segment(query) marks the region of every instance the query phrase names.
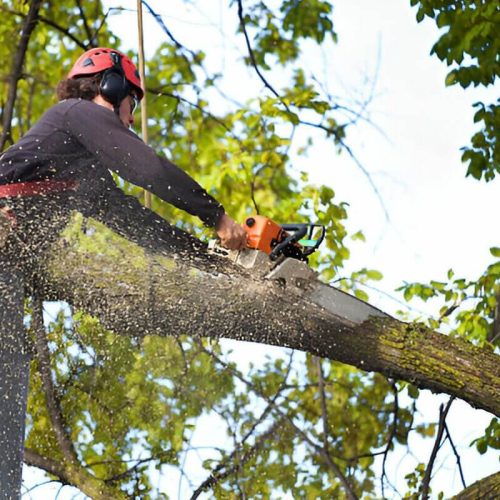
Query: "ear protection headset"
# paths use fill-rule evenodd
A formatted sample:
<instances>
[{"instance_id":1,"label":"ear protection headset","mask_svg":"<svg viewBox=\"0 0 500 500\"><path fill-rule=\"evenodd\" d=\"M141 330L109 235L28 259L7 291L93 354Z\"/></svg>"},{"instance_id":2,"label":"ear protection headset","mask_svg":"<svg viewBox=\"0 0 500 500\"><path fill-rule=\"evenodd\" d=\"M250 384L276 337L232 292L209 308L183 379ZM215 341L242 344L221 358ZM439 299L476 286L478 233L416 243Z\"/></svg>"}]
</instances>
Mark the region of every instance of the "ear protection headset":
<instances>
[{"instance_id":1,"label":"ear protection headset","mask_svg":"<svg viewBox=\"0 0 500 500\"><path fill-rule=\"evenodd\" d=\"M112 52L109 54L113 65L103 72L99 89L101 94L107 101L113 105L115 111L118 115L120 104L131 92L131 87L126 77L123 69L121 60L122 58L120 54L116 52Z\"/></svg>"}]
</instances>

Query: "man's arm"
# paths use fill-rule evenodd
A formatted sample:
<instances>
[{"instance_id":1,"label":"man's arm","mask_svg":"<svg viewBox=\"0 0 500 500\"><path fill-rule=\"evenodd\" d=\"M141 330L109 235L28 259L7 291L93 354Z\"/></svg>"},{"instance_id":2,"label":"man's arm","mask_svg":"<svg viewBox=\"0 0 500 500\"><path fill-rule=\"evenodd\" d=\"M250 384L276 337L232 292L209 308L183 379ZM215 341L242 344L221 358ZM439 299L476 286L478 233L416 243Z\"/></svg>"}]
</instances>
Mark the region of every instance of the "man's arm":
<instances>
[{"instance_id":1,"label":"man's arm","mask_svg":"<svg viewBox=\"0 0 500 500\"><path fill-rule=\"evenodd\" d=\"M89 101L79 100L66 110L66 127L83 146L105 167L117 173L126 180L150 191L162 199L187 212L197 216L208 226L219 227L224 231L231 233L230 224L222 219L225 212L221 204L212 197L195 181L181 169L166 159L159 156L135 134L124 126L112 111Z\"/></svg>"}]
</instances>

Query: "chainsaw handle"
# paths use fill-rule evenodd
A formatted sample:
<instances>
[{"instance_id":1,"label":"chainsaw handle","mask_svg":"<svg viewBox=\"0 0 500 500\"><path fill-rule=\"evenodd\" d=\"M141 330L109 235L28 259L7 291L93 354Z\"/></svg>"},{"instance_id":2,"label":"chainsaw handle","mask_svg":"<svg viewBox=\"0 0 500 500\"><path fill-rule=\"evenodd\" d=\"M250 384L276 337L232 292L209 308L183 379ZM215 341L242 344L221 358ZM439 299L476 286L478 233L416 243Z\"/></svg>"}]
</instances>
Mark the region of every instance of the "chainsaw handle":
<instances>
[{"instance_id":1,"label":"chainsaw handle","mask_svg":"<svg viewBox=\"0 0 500 500\"><path fill-rule=\"evenodd\" d=\"M320 228L321 233L319 237L314 245L315 246L310 247L304 252L304 256L307 256L313 253L320 245L323 241L325 237L326 233L326 229L324 225L318 224L311 224L313 225L309 225L309 230L308 237L311 238L316 228Z\"/></svg>"},{"instance_id":2,"label":"chainsaw handle","mask_svg":"<svg viewBox=\"0 0 500 500\"><path fill-rule=\"evenodd\" d=\"M315 231L319 228L320 230L320 235L315 241L314 245L309 247L304 247L304 249L301 256L306 257L312 254L320 245L323 241L325 237L326 233L326 229L324 225L320 224L283 224L282 226L283 230L288 231L297 231L305 227L305 233L298 239L300 239L307 234L307 238L311 239Z\"/></svg>"},{"instance_id":3,"label":"chainsaw handle","mask_svg":"<svg viewBox=\"0 0 500 500\"><path fill-rule=\"evenodd\" d=\"M282 241L275 246L269 255L270 255L271 260L276 260L282 252L282 250L291 244L295 243L306 235L308 231L308 224L287 224L281 226L286 232L293 231L293 233L289 235Z\"/></svg>"}]
</instances>

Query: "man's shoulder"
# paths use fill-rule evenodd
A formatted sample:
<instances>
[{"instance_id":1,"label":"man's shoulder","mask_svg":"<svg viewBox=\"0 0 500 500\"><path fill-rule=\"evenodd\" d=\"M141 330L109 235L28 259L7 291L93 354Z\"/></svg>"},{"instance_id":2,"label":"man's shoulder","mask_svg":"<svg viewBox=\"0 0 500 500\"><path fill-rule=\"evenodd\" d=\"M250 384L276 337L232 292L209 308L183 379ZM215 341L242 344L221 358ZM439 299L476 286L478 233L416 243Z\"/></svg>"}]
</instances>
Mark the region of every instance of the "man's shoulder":
<instances>
[{"instance_id":1,"label":"man's shoulder","mask_svg":"<svg viewBox=\"0 0 500 500\"><path fill-rule=\"evenodd\" d=\"M94 109L97 105L91 101L83 99L77 98L71 98L60 101L51 108L51 110L64 113L74 109L74 110L78 110L83 109L83 110Z\"/></svg>"}]
</instances>

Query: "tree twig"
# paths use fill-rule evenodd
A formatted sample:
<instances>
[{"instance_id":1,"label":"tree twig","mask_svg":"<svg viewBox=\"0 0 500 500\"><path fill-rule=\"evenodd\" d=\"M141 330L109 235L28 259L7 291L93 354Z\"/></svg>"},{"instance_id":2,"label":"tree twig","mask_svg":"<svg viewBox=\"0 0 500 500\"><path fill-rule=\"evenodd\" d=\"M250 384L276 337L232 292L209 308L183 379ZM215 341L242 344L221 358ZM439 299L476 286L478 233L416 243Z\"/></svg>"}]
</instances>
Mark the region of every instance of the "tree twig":
<instances>
[{"instance_id":1,"label":"tree twig","mask_svg":"<svg viewBox=\"0 0 500 500\"><path fill-rule=\"evenodd\" d=\"M63 34L68 37L73 41L80 47L85 50L89 47L88 46L71 33L69 31L67 28L65 28L54 21L43 16L39 15L37 20L54 28ZM25 17L25 15L21 12L13 10L3 6L0 6L0 11L4 12L20 17Z\"/></svg>"},{"instance_id":2,"label":"tree twig","mask_svg":"<svg viewBox=\"0 0 500 500\"><path fill-rule=\"evenodd\" d=\"M226 460L219 465L224 464L220 467L218 466L210 475L193 493L190 500L196 500L202 493L230 475L251 459L266 442L283 424L283 420L278 420L273 424L255 441L254 445L247 450L237 460L233 460L240 452L239 447L236 448ZM224 465L233 462L233 465L224 469Z\"/></svg>"},{"instance_id":3,"label":"tree twig","mask_svg":"<svg viewBox=\"0 0 500 500\"><path fill-rule=\"evenodd\" d=\"M456 458L457 464L464 489L467 487L464 477L464 475L461 463L461 459L453 442L451 436L451 434L448 427L446 423L445 424L444 423L445 427L446 436L452 448L454 454Z\"/></svg>"},{"instance_id":4,"label":"tree twig","mask_svg":"<svg viewBox=\"0 0 500 500\"><path fill-rule=\"evenodd\" d=\"M290 424L293 429L301 436L303 440L309 444L324 461L329 468L333 471L345 489L347 495L350 500L357 500L357 497L351 486L338 466L332 459L331 456L324 451L323 447L314 442L303 430L298 427L290 416L282 411L281 408L266 395L261 392L257 387L242 376L237 370L233 369L230 365L213 353L210 353L207 349L207 353L211 354L217 362L230 371L241 381L266 402L273 405L275 411Z\"/></svg>"},{"instance_id":5,"label":"tree twig","mask_svg":"<svg viewBox=\"0 0 500 500\"><path fill-rule=\"evenodd\" d=\"M388 477L386 473L386 463L389 451L392 445L393 440L396 435L397 429L399 408L399 404L397 388L396 383L392 380L390 380L391 386L394 395L393 410L393 420L390 432L385 450L383 452L382 470L381 479L381 487L382 497L385 498L385 484L384 479Z\"/></svg>"},{"instance_id":6,"label":"tree twig","mask_svg":"<svg viewBox=\"0 0 500 500\"><path fill-rule=\"evenodd\" d=\"M381 195L370 174L343 139L338 130L332 127L326 126L321 123L315 123L307 121L297 117L300 124L319 129L324 131L329 135L333 135L338 143L343 147L355 164L361 171L367 179L377 198L383 210L386 221L390 220L389 214L386 208ZM295 114L290 108L280 95L264 76L259 68L251 45L244 18L242 0L237 0L238 8L238 16L240 24L245 40L247 49L253 68L264 85L279 101L283 106L287 112Z\"/></svg>"},{"instance_id":7,"label":"tree twig","mask_svg":"<svg viewBox=\"0 0 500 500\"><path fill-rule=\"evenodd\" d=\"M322 372L321 359L318 357L314 356L314 363L315 363L318 376L318 386L320 397L321 412L322 416L323 426L323 446L326 453L329 453L329 435L328 414L327 410L325 388L323 370Z\"/></svg>"},{"instance_id":8,"label":"tree twig","mask_svg":"<svg viewBox=\"0 0 500 500\"><path fill-rule=\"evenodd\" d=\"M77 7L79 11L80 17L82 19L85 32L87 36L88 42L87 46L89 46L91 43L93 36L89 26L87 18L84 11L82 7L81 0L75 0Z\"/></svg>"},{"instance_id":9,"label":"tree twig","mask_svg":"<svg viewBox=\"0 0 500 500\"><path fill-rule=\"evenodd\" d=\"M440 404L438 429L436 437L429 461L426 468L422 485L422 500L427 500L429 497L429 490L431 478L432 471L437 454L442 442L443 434L445 430L445 421L450 408L453 401L455 397L451 397L445 407Z\"/></svg>"}]
</instances>

